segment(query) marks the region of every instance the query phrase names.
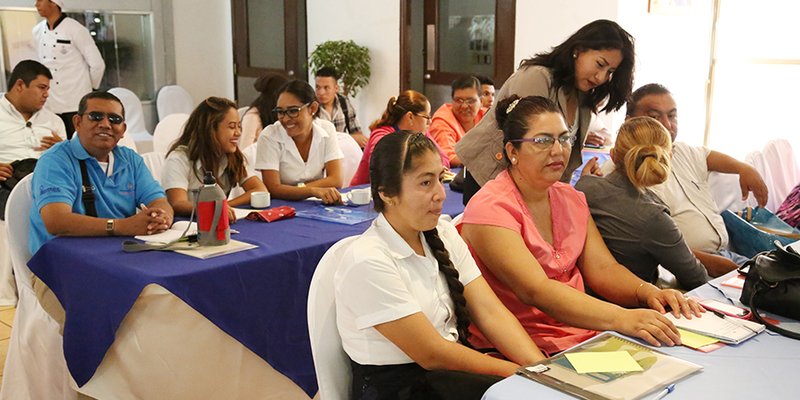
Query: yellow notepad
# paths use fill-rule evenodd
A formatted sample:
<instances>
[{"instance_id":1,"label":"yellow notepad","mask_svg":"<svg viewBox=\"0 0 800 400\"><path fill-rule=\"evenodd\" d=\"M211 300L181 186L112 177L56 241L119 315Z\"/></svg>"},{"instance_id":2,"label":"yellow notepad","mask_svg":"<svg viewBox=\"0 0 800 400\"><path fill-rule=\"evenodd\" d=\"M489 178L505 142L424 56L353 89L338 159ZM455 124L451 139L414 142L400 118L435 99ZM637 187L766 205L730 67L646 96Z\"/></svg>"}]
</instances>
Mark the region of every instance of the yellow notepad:
<instances>
[{"instance_id":1,"label":"yellow notepad","mask_svg":"<svg viewBox=\"0 0 800 400\"><path fill-rule=\"evenodd\" d=\"M716 343L719 341L718 339L699 334L689 331L678 328L680 335L682 343L685 346L695 349L711 344Z\"/></svg>"},{"instance_id":2,"label":"yellow notepad","mask_svg":"<svg viewBox=\"0 0 800 400\"><path fill-rule=\"evenodd\" d=\"M628 351L612 351L610 352L587 352L567 353L565 356L576 371L582 374L591 373L614 372L622 372L643 371L641 365L635 361Z\"/></svg>"}]
</instances>

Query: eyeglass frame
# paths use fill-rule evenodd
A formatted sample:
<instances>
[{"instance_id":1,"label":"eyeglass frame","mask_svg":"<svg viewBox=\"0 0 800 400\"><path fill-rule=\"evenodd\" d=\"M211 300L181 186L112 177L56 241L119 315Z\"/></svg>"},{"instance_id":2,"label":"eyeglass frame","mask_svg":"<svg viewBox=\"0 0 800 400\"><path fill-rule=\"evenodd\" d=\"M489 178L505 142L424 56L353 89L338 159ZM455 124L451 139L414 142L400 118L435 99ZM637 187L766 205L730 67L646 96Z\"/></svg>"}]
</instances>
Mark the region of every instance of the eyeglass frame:
<instances>
[{"instance_id":1,"label":"eyeglass frame","mask_svg":"<svg viewBox=\"0 0 800 400\"><path fill-rule=\"evenodd\" d=\"M281 118L281 114L292 119L296 119L300 115L300 111L304 108L311 105L310 102L298 107L291 107L286 109L276 108L272 109L271 112L277 118ZM294 112L294 115L289 114Z\"/></svg>"},{"instance_id":2,"label":"eyeglass frame","mask_svg":"<svg viewBox=\"0 0 800 400\"><path fill-rule=\"evenodd\" d=\"M452 98L453 105L454 104L461 106L459 105L472 105L476 104L481 101L480 100L480 96L476 97L478 98Z\"/></svg>"},{"instance_id":3,"label":"eyeglass frame","mask_svg":"<svg viewBox=\"0 0 800 400\"><path fill-rule=\"evenodd\" d=\"M416 116L424 118L430 122L431 120L432 122L432 117L431 115L416 113L417 112L412 112L413 115Z\"/></svg>"},{"instance_id":4,"label":"eyeglass frame","mask_svg":"<svg viewBox=\"0 0 800 400\"><path fill-rule=\"evenodd\" d=\"M80 116L86 115L89 120L93 122L100 122L107 118L111 125L119 125L125 123L125 117L115 113L107 113L99 111L88 111L90 112L85 112Z\"/></svg>"},{"instance_id":5,"label":"eyeglass frame","mask_svg":"<svg viewBox=\"0 0 800 400\"><path fill-rule=\"evenodd\" d=\"M577 139L575 135L565 133L556 138L552 136L538 136L531 138L510 139L509 142L516 143L521 143L528 142L534 144L534 147L543 151L551 149L557 141L561 147L572 147ZM541 146L546 145L546 148Z\"/></svg>"}]
</instances>

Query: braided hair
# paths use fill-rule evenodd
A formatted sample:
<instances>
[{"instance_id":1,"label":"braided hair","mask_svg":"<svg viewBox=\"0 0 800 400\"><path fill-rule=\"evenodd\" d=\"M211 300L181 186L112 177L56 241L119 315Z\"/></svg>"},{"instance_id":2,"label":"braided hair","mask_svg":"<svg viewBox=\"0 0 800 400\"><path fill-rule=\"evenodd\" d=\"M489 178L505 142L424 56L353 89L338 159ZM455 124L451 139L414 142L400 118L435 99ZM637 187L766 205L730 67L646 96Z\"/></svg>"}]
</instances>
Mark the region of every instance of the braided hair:
<instances>
[{"instance_id":1,"label":"braided hair","mask_svg":"<svg viewBox=\"0 0 800 400\"><path fill-rule=\"evenodd\" d=\"M422 156L429 152L438 155L438 151L434 142L423 134L406 131L402 131L383 137L374 148L370 161L370 179L375 211L383 212L386 206L380 195L393 196L399 195L401 190L403 175L413 169L414 163ZM459 341L466 346L470 346L468 341L470 320L464 295L464 287L459 278L459 274L451 260L449 253L439 235L438 231L435 227L422 233L437 262L439 270L445 278L453 304Z\"/></svg>"}]
</instances>

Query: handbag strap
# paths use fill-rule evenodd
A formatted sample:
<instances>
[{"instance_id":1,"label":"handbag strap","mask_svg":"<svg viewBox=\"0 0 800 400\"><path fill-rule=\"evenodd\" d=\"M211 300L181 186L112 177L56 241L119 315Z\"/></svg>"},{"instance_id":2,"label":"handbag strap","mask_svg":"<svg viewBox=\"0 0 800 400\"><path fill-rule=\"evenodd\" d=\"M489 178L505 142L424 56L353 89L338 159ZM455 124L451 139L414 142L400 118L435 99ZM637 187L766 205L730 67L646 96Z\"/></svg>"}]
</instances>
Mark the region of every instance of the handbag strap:
<instances>
[{"instance_id":1,"label":"handbag strap","mask_svg":"<svg viewBox=\"0 0 800 400\"><path fill-rule=\"evenodd\" d=\"M761 316L758 312L755 302L757 295L763 291L763 288L759 288L752 291L749 302L751 313L759 323L763 324L768 329L774 332L778 333L782 335L796 340L800 340L800 333L781 328L769 322Z\"/></svg>"},{"instance_id":2,"label":"handbag strap","mask_svg":"<svg viewBox=\"0 0 800 400\"><path fill-rule=\"evenodd\" d=\"M86 215L93 217L98 217L95 205L94 187L91 185L91 181L89 177L85 160L79 160L80 167L81 171L82 181L82 201L85 207Z\"/></svg>"}]
</instances>

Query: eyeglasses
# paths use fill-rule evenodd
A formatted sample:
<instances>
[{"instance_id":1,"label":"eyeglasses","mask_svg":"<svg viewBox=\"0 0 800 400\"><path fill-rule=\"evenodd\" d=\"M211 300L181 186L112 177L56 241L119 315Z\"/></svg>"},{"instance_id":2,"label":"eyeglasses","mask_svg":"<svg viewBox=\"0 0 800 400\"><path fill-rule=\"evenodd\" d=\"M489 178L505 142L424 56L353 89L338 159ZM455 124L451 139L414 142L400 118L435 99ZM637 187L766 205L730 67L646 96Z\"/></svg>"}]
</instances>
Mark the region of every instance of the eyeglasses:
<instances>
[{"instance_id":1,"label":"eyeglasses","mask_svg":"<svg viewBox=\"0 0 800 400\"><path fill-rule=\"evenodd\" d=\"M287 116L290 118L294 119L298 117L301 110L306 107L310 105L310 103L306 103L301 106L297 107L297 106L287 108L287 109L276 108L272 110L273 115L278 118L282 118L283 116Z\"/></svg>"},{"instance_id":2,"label":"eyeglasses","mask_svg":"<svg viewBox=\"0 0 800 400\"><path fill-rule=\"evenodd\" d=\"M429 121L433 120L432 119L432 116L425 114L413 113L413 115L424 118Z\"/></svg>"},{"instance_id":3,"label":"eyeglasses","mask_svg":"<svg viewBox=\"0 0 800 400\"><path fill-rule=\"evenodd\" d=\"M475 98L453 98L453 103L455 104L462 105L466 104L469 105L473 105L477 103L479 99Z\"/></svg>"},{"instance_id":4,"label":"eyeglasses","mask_svg":"<svg viewBox=\"0 0 800 400\"><path fill-rule=\"evenodd\" d=\"M511 142L518 143L527 142L532 143L537 150L547 150L551 149L556 141L563 147L570 147L574 144L576 137L567 133L556 138L549 136L539 136L531 138L525 138L509 140Z\"/></svg>"},{"instance_id":5,"label":"eyeglasses","mask_svg":"<svg viewBox=\"0 0 800 400\"><path fill-rule=\"evenodd\" d=\"M85 114L91 122L100 122L107 117L110 124L117 125L121 124L125 121L124 117L119 115L115 113L106 113L98 111L93 111Z\"/></svg>"}]
</instances>

